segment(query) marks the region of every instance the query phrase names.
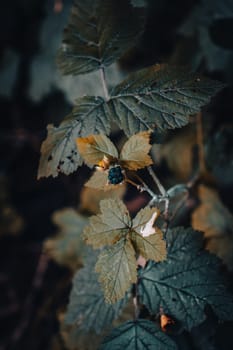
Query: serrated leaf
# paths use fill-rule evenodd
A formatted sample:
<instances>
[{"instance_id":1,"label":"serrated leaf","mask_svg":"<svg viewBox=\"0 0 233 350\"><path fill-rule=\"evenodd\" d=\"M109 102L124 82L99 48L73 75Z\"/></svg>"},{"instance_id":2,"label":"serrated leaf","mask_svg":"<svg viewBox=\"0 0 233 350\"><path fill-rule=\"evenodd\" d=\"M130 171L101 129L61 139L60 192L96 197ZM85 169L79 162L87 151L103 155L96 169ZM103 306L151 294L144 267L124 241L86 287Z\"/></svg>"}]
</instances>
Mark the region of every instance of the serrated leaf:
<instances>
[{"instance_id":1,"label":"serrated leaf","mask_svg":"<svg viewBox=\"0 0 233 350\"><path fill-rule=\"evenodd\" d=\"M97 254L92 251L88 252L93 255L90 260L88 257L88 263L79 272L75 274L68 307L65 317L65 323L73 325L74 323L78 327L79 331L87 332L91 330L98 334L106 328L111 327L113 320L117 318L128 301L128 296L126 296L115 304L106 304L102 290L97 278L97 274L94 270L94 266Z\"/></svg>"},{"instance_id":2,"label":"serrated leaf","mask_svg":"<svg viewBox=\"0 0 233 350\"><path fill-rule=\"evenodd\" d=\"M76 168L82 164L81 158L77 152L75 141L75 131L67 119L57 128L50 124L46 127L48 132L47 137L43 142L41 146L41 155L39 164L38 175L38 179L45 177L51 176L56 177L61 171L68 175L77 169Z\"/></svg>"},{"instance_id":3,"label":"serrated leaf","mask_svg":"<svg viewBox=\"0 0 233 350\"><path fill-rule=\"evenodd\" d=\"M163 236L161 231L157 229L156 233L149 236L145 237L135 232L133 233L132 238L133 242L135 243L137 247L137 251L146 259L150 259L156 261L156 262L165 260L166 258L166 243L163 239Z\"/></svg>"},{"instance_id":4,"label":"serrated leaf","mask_svg":"<svg viewBox=\"0 0 233 350\"><path fill-rule=\"evenodd\" d=\"M120 156L121 163L122 163L124 167L128 168L130 170L137 170L147 166L151 165L153 162L151 158L148 154L151 148L150 141L150 133L148 132L142 132L135 135L131 136L127 142L124 145L121 151Z\"/></svg>"},{"instance_id":5,"label":"serrated leaf","mask_svg":"<svg viewBox=\"0 0 233 350\"><path fill-rule=\"evenodd\" d=\"M132 225L135 231L139 233L143 236L148 236L156 232L154 225L155 220L157 219L160 213L159 209L157 208L152 208L146 207L141 209L133 220L133 225Z\"/></svg>"},{"instance_id":6,"label":"serrated leaf","mask_svg":"<svg viewBox=\"0 0 233 350\"><path fill-rule=\"evenodd\" d=\"M64 33L63 44L58 55L58 63L59 67L64 74L81 74L94 71L104 66L108 66L120 57L127 50L137 42L138 38L142 32L142 21L136 10L131 6L128 1L122 0L96 0L88 1L76 0L74 4L68 25Z\"/></svg>"},{"instance_id":7,"label":"serrated leaf","mask_svg":"<svg viewBox=\"0 0 233 350\"><path fill-rule=\"evenodd\" d=\"M152 259L158 262L166 258L166 245L163 239L161 231L153 226L155 220L158 215L158 209L145 208L140 211L134 220L130 218L128 210L120 199L115 199L107 199L100 202L101 213L90 218L90 224L84 228L84 239L95 248L110 245L111 247L104 249L100 255L96 267L96 271L100 273L100 281L103 285L105 297L108 302L113 302L124 296L125 288L135 281L136 265L136 255L140 254L147 259Z\"/></svg>"},{"instance_id":8,"label":"serrated leaf","mask_svg":"<svg viewBox=\"0 0 233 350\"><path fill-rule=\"evenodd\" d=\"M130 219L128 211L124 204L120 199L116 198L117 199L108 199L100 201L100 206L101 214L99 214L90 218L90 224L84 228L83 235L85 240L87 244L91 244L95 248L101 247L105 245L109 245L113 244L117 241L122 237L125 236L129 229Z\"/></svg>"},{"instance_id":9,"label":"serrated leaf","mask_svg":"<svg viewBox=\"0 0 233 350\"><path fill-rule=\"evenodd\" d=\"M90 165L98 165L98 163L102 161L104 157L106 157L110 160L119 158L118 157L118 152L116 148L109 138L107 136L103 135L99 134L101 135L90 135L87 137L83 138L79 138L76 140L79 152L86 163Z\"/></svg>"},{"instance_id":10,"label":"serrated leaf","mask_svg":"<svg viewBox=\"0 0 233 350\"><path fill-rule=\"evenodd\" d=\"M176 350L177 346L172 339L162 332L160 330L155 324L150 321L142 319L140 319L133 321L129 321L114 329L113 330L110 335L105 338L101 345L100 350L118 350L122 349L127 350L166 350Z\"/></svg>"},{"instance_id":11,"label":"serrated leaf","mask_svg":"<svg viewBox=\"0 0 233 350\"><path fill-rule=\"evenodd\" d=\"M180 260L184 258L189 254L197 254L203 247L203 237L201 232L196 231L191 227L184 228L182 227L178 227L173 229L169 229L165 235L165 239L167 244L168 255L169 259Z\"/></svg>"},{"instance_id":12,"label":"serrated leaf","mask_svg":"<svg viewBox=\"0 0 233 350\"><path fill-rule=\"evenodd\" d=\"M59 233L55 237L47 239L44 244L44 248L47 254L49 254L56 262L60 264L65 265L73 269L77 269L77 267L81 265L84 248L81 232L87 223L87 219L79 214L72 208L68 208L62 210L56 211L53 215L52 219L54 223L60 228Z\"/></svg>"},{"instance_id":13,"label":"serrated leaf","mask_svg":"<svg viewBox=\"0 0 233 350\"><path fill-rule=\"evenodd\" d=\"M91 217L89 224L84 230L83 235L84 239L87 244L91 244L94 248L98 248L107 245L111 245L118 241L125 233L125 229L123 228L114 228L114 225L104 223L102 219L102 214Z\"/></svg>"},{"instance_id":14,"label":"serrated leaf","mask_svg":"<svg viewBox=\"0 0 233 350\"><path fill-rule=\"evenodd\" d=\"M142 209L141 209L133 221L133 227L134 231L132 233L132 240L136 246L138 253L146 259L151 259L158 262L166 259L166 243L163 238L163 234L159 229L154 227L154 223L159 214L158 208L151 208L147 207Z\"/></svg>"},{"instance_id":15,"label":"serrated leaf","mask_svg":"<svg viewBox=\"0 0 233 350\"><path fill-rule=\"evenodd\" d=\"M124 203L119 199L107 199L109 200L104 200L100 202L100 207L102 214L103 222L107 224L114 225L115 227L124 228L128 225L129 228L131 220L129 214L129 213Z\"/></svg>"},{"instance_id":16,"label":"serrated leaf","mask_svg":"<svg viewBox=\"0 0 233 350\"><path fill-rule=\"evenodd\" d=\"M188 72L181 68L161 65L156 65L131 74L128 78L113 89L111 93L111 100L109 103L115 116L115 121L124 132L129 136L140 131L157 128L161 130L178 128L187 124L189 120L189 115L199 112L201 107L208 103L211 97L224 87L222 83L205 78L193 73Z\"/></svg>"},{"instance_id":17,"label":"serrated leaf","mask_svg":"<svg viewBox=\"0 0 233 350\"><path fill-rule=\"evenodd\" d=\"M136 261L134 248L133 247L129 240L123 238L112 246L105 248L100 254L96 266L96 270L99 274L99 280L102 286L104 291L105 299L108 303L114 303L118 300L124 297L126 292L137 279Z\"/></svg>"},{"instance_id":18,"label":"serrated leaf","mask_svg":"<svg viewBox=\"0 0 233 350\"><path fill-rule=\"evenodd\" d=\"M156 261L160 261L166 258L166 245L161 232L158 228L153 227L155 221L159 214L158 208L151 208L147 207L141 210L133 220L131 220L127 209L122 201L118 198L114 199L108 199L100 201L100 206L101 214L91 217L89 221L89 225L84 228L83 235L87 244L91 244L95 249L107 245L112 245L124 237L128 236L132 241L135 246L135 249L147 259L152 259Z\"/></svg>"},{"instance_id":19,"label":"serrated leaf","mask_svg":"<svg viewBox=\"0 0 233 350\"><path fill-rule=\"evenodd\" d=\"M41 150L41 155L38 173L38 179L42 177L47 177L51 175L55 177L61 172L67 175L73 172L83 163L79 153L77 152L76 141L77 137L83 137L92 134L104 133L108 134L110 131L110 126L107 108L102 98L98 97L85 97L77 99L75 107L70 115L66 117L59 127L55 127L51 125L48 126L48 134L46 140L42 143Z\"/></svg>"},{"instance_id":20,"label":"serrated leaf","mask_svg":"<svg viewBox=\"0 0 233 350\"><path fill-rule=\"evenodd\" d=\"M205 318L204 308L209 304L221 320L228 320L233 318L233 297L228 293L218 272L219 268L219 260L214 256L205 251L200 250L199 233L197 233L197 239L199 243L191 243L195 238L195 231L192 232L192 239L189 238L190 230L182 228L167 232L166 238L168 245L168 256L166 261L157 264L152 262L148 264L139 277L139 282L138 291L140 296L140 300L148 309L153 314L159 313L161 306L165 314L168 314L181 321L184 327L189 330L193 327L199 325ZM184 245L187 239L187 246ZM179 245L181 253L179 254Z\"/></svg>"}]
</instances>

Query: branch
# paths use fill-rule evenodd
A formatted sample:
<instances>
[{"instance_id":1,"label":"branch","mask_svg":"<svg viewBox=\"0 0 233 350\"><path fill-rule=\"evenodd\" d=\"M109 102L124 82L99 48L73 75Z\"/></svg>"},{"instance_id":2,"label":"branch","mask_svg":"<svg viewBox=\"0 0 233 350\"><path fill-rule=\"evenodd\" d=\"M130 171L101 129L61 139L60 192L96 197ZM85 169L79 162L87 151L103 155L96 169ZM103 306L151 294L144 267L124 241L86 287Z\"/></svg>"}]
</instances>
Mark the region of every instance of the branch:
<instances>
[{"instance_id":1,"label":"branch","mask_svg":"<svg viewBox=\"0 0 233 350\"><path fill-rule=\"evenodd\" d=\"M202 118L202 114L203 113L199 112L196 117L196 129L197 137L198 153L199 169L201 174L204 174L206 171L205 157L204 148L204 142L203 127Z\"/></svg>"},{"instance_id":2,"label":"branch","mask_svg":"<svg viewBox=\"0 0 233 350\"><path fill-rule=\"evenodd\" d=\"M108 90L106 79L105 75L105 71L103 67L101 67L100 70L101 81L102 83L104 94L106 101L106 102L109 101L110 97Z\"/></svg>"},{"instance_id":3,"label":"branch","mask_svg":"<svg viewBox=\"0 0 233 350\"><path fill-rule=\"evenodd\" d=\"M141 179L141 184L138 184L131 180L132 179L126 178L125 181L133 186L137 188L138 191L143 192L147 192L152 198L151 202L152 200L153 202L158 201L158 196L148 187L146 183L144 183Z\"/></svg>"},{"instance_id":4,"label":"branch","mask_svg":"<svg viewBox=\"0 0 233 350\"><path fill-rule=\"evenodd\" d=\"M149 173L157 186L162 196L165 196L163 197L167 196L167 193L164 187L161 183L160 181L153 170L151 166L148 166L147 168Z\"/></svg>"},{"instance_id":5,"label":"branch","mask_svg":"<svg viewBox=\"0 0 233 350\"><path fill-rule=\"evenodd\" d=\"M12 346L12 348L16 346L24 334L26 330L32 316L33 309L35 302L36 297L43 284L44 277L48 267L49 258L45 254L41 252L41 254L39 258L37 266L30 291L28 296L25 301L23 310L24 310L23 314L20 320L18 325L14 331L12 335L12 337L10 343Z\"/></svg>"}]
</instances>

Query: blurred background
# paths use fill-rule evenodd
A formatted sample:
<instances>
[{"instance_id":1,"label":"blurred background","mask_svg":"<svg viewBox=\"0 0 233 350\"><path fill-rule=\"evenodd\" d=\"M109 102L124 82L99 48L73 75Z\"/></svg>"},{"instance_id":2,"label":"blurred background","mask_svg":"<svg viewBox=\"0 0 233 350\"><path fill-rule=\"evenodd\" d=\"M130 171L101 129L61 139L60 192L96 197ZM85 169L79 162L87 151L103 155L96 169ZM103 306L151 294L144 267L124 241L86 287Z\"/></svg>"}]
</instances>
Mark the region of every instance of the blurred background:
<instances>
[{"instance_id":1,"label":"blurred background","mask_svg":"<svg viewBox=\"0 0 233 350\"><path fill-rule=\"evenodd\" d=\"M56 237L57 228L51 218L53 213L63 208L80 206L80 191L91 172L85 166L72 175L36 180L41 144L46 136L46 126L50 123L57 125L70 111L76 97L85 94L103 95L97 73L74 77L62 77L56 66L56 53L61 43L63 29L67 22L72 0L2 0L0 6L0 109L1 117L0 140L0 260L0 350L11 349L66 349L66 345L59 331L59 311L66 307L71 286L72 269L59 264L44 252L43 241ZM157 137L158 144L152 149L157 166L157 173L164 185L168 187L180 182L189 182L199 169L198 179L175 219L174 224L192 225L205 232L206 248L223 258L223 270L232 289L233 251L233 220L232 216L233 202L233 87L233 0L148 0L140 10L147 12L145 32L137 46L129 50L119 62L108 68L107 77L109 84L117 84L129 72L155 63L166 62L176 65L185 65L212 78L224 81L227 85L193 121L190 126ZM212 323L186 337L181 349L210 349L233 350L232 327L231 322L215 327ZM148 199L130 189L126 192L125 199L133 213ZM207 334L206 338L214 337L214 349L204 341L199 334ZM117 140L121 140L121 134L117 129L112 136Z\"/></svg>"}]
</instances>

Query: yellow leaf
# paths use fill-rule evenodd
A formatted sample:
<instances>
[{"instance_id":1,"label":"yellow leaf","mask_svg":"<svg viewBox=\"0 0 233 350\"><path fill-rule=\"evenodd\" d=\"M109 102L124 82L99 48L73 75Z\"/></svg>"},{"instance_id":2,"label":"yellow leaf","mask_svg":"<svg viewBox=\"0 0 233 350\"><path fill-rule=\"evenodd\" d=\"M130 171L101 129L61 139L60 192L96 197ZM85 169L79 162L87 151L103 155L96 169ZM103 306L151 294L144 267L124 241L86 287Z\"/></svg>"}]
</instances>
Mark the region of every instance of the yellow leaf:
<instances>
[{"instance_id":1,"label":"yellow leaf","mask_svg":"<svg viewBox=\"0 0 233 350\"><path fill-rule=\"evenodd\" d=\"M85 240L87 244L91 244L95 249L101 247L105 245L112 245L122 238L121 237L125 236L130 229L131 220L127 209L123 202L118 198L113 199L105 199L100 202L100 206L101 214L96 215L91 217L89 221L89 225L84 228L83 235Z\"/></svg>"},{"instance_id":2,"label":"yellow leaf","mask_svg":"<svg viewBox=\"0 0 233 350\"><path fill-rule=\"evenodd\" d=\"M96 165L103 160L104 157L106 157L110 160L117 159L118 157L118 152L115 146L114 145L107 136L103 135L90 135L90 136L82 138L78 138L76 141L79 152L84 160L88 165Z\"/></svg>"},{"instance_id":3,"label":"yellow leaf","mask_svg":"<svg viewBox=\"0 0 233 350\"><path fill-rule=\"evenodd\" d=\"M158 153L160 153L160 158L165 159L169 168L175 175L179 179L183 181L187 181L190 177L192 173L193 169L193 155L194 149L196 142L196 131L194 126L192 125L184 128L180 130L171 137L168 141L161 145L155 147L155 151L158 158Z\"/></svg>"},{"instance_id":4,"label":"yellow leaf","mask_svg":"<svg viewBox=\"0 0 233 350\"><path fill-rule=\"evenodd\" d=\"M154 226L155 221L159 215L159 209L146 207L141 209L133 221L133 230L131 236L135 246L137 247L137 252L143 257L148 260L149 259L156 261L161 261L166 259L167 254L166 247L166 243L163 238L163 234L159 228Z\"/></svg>"},{"instance_id":5,"label":"yellow leaf","mask_svg":"<svg viewBox=\"0 0 233 350\"><path fill-rule=\"evenodd\" d=\"M199 206L195 209L192 215L192 225L194 229L199 230L204 232L204 236L207 240L206 245L206 249L220 257L228 267L231 270L233 270L233 258L232 254L233 244L233 216L230 212L224 205L221 200L217 192L213 189L203 185L200 185L198 189L199 198L201 202Z\"/></svg>"},{"instance_id":6,"label":"yellow leaf","mask_svg":"<svg viewBox=\"0 0 233 350\"><path fill-rule=\"evenodd\" d=\"M114 303L118 300L124 297L126 291L130 288L131 284L135 283L137 279L136 261L134 248L129 240L123 238L112 246L108 247L103 250L99 256L96 266L96 272L99 272L100 274L99 280L103 287L106 302L110 303Z\"/></svg>"},{"instance_id":7,"label":"yellow leaf","mask_svg":"<svg viewBox=\"0 0 233 350\"><path fill-rule=\"evenodd\" d=\"M131 237L136 247L138 253L143 257L148 260L149 259L156 261L156 262L161 261L166 259L167 252L166 251L166 243L163 238L163 234L159 228L154 226L154 223L160 213L159 209L146 207L141 209L133 221L133 229Z\"/></svg>"},{"instance_id":8,"label":"yellow leaf","mask_svg":"<svg viewBox=\"0 0 233 350\"><path fill-rule=\"evenodd\" d=\"M96 188L86 187L82 189L80 197L81 205L80 209L83 210L87 211L94 214L98 213L100 211L99 204L101 200L111 198L122 198L124 195L126 190L126 186L125 184L119 185L106 185L106 181L105 183L104 189L102 189L98 189L96 192ZM108 190L105 190L105 186L108 189L109 186L111 188Z\"/></svg>"},{"instance_id":9,"label":"yellow leaf","mask_svg":"<svg viewBox=\"0 0 233 350\"><path fill-rule=\"evenodd\" d=\"M143 236L148 236L154 233L155 233L155 228L153 227L154 223L159 215L160 213L159 209L157 208L152 208L146 207L142 209L141 209L133 220L133 226L134 230L141 234Z\"/></svg>"},{"instance_id":10,"label":"yellow leaf","mask_svg":"<svg viewBox=\"0 0 233 350\"><path fill-rule=\"evenodd\" d=\"M166 247L166 243L164 239L163 240L163 235L161 231L157 228L155 233L148 236L144 237L136 232L132 232L132 239L137 248L137 250L145 259L150 260L148 259L153 260L157 262L165 260L167 255Z\"/></svg>"},{"instance_id":11,"label":"yellow leaf","mask_svg":"<svg viewBox=\"0 0 233 350\"><path fill-rule=\"evenodd\" d=\"M120 160L122 165L130 170L135 170L143 168L152 164L153 162L151 158L148 154L151 148L150 141L150 132L142 132L132 136L124 145L121 152L120 156Z\"/></svg>"},{"instance_id":12,"label":"yellow leaf","mask_svg":"<svg viewBox=\"0 0 233 350\"><path fill-rule=\"evenodd\" d=\"M192 215L192 224L195 230L199 230L204 232L206 238L217 237L222 238L220 237L229 233L229 232L233 232L233 216L229 211L223 204L216 190L215 190L201 184L198 189L198 193L201 203L195 210Z\"/></svg>"}]
</instances>

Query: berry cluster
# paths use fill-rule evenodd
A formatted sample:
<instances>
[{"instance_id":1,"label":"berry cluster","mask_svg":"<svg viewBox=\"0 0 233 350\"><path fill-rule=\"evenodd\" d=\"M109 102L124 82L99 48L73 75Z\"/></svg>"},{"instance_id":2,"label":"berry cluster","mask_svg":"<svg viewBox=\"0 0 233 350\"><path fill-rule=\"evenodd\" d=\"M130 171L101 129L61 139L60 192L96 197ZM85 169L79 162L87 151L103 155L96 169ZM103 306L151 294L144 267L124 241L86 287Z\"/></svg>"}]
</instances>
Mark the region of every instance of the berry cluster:
<instances>
[{"instance_id":1,"label":"berry cluster","mask_svg":"<svg viewBox=\"0 0 233 350\"><path fill-rule=\"evenodd\" d=\"M109 183L115 185L120 183L124 180L124 176L122 172L122 170L120 166L114 166L109 169L108 176Z\"/></svg>"}]
</instances>

